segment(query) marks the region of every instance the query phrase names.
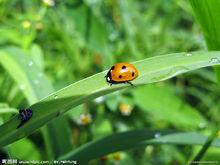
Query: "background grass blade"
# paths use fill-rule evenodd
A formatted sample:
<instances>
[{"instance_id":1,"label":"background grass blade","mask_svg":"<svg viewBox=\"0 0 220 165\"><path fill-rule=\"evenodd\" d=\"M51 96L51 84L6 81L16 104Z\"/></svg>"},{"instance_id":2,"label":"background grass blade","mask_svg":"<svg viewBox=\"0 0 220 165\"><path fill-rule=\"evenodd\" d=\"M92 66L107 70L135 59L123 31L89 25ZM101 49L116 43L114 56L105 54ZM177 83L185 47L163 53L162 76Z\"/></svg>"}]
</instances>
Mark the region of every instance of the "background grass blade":
<instances>
[{"instance_id":1,"label":"background grass blade","mask_svg":"<svg viewBox=\"0 0 220 165\"><path fill-rule=\"evenodd\" d=\"M190 0L191 5L193 9L195 15L197 19L201 26L206 42L206 44L209 50L220 50L220 14L219 9L220 5L220 1L210 0ZM212 142L216 136L220 128L220 125L218 120L217 123L217 128L213 129L212 133L207 141L202 148L199 153L195 156L194 161L199 161L203 157L210 146ZM219 66L215 66L214 68L216 76L217 81L220 87L220 68Z\"/></svg>"},{"instance_id":2,"label":"background grass blade","mask_svg":"<svg viewBox=\"0 0 220 165\"><path fill-rule=\"evenodd\" d=\"M4 103L0 103L0 115L10 113L18 113L17 109L9 107L8 104Z\"/></svg>"},{"instance_id":3,"label":"background grass blade","mask_svg":"<svg viewBox=\"0 0 220 165\"><path fill-rule=\"evenodd\" d=\"M161 120L164 121L168 122L169 124L174 125L180 129L189 127L190 128L195 129L199 127L201 125L206 125L207 123L206 119L193 107L187 104L184 104L180 98L174 93L174 89L172 89L172 87L165 84L150 84L144 87L138 88L132 91L134 101L145 113L146 111L146 118L148 115L148 121L153 119L159 123ZM158 103L158 99L159 101L160 99L159 104Z\"/></svg>"},{"instance_id":4,"label":"background grass blade","mask_svg":"<svg viewBox=\"0 0 220 165\"><path fill-rule=\"evenodd\" d=\"M193 9L195 15L197 19L201 26L206 42L206 44L209 50L219 50L220 48L220 29L219 31L220 23L220 12L219 14L220 1L210 0L190 0L191 5ZM220 84L220 69L219 67L215 67L216 76L219 84Z\"/></svg>"},{"instance_id":5,"label":"background grass blade","mask_svg":"<svg viewBox=\"0 0 220 165\"><path fill-rule=\"evenodd\" d=\"M203 31L207 46L210 50L219 50L220 40L220 32L218 29L220 26L220 15L219 11L220 1L210 0L191 0L189 1L193 9L193 10L198 22L200 23L202 30Z\"/></svg>"},{"instance_id":6,"label":"background grass blade","mask_svg":"<svg viewBox=\"0 0 220 165\"><path fill-rule=\"evenodd\" d=\"M142 130L129 131L127 132L119 133L102 138L96 140L88 143L69 153L64 155L65 156L60 157L61 160L77 160L78 162L85 163L92 159L99 158L108 154L119 151L138 147L142 147L151 144L169 144L192 145L203 145L207 138L207 137L198 133L193 132L183 133L171 133L171 131L155 131L144 129ZM218 139L213 142L212 146L219 147L220 147L220 139Z\"/></svg>"},{"instance_id":7,"label":"background grass blade","mask_svg":"<svg viewBox=\"0 0 220 165\"><path fill-rule=\"evenodd\" d=\"M125 84L121 84L110 86L106 82L104 78L107 71L102 72L82 80L72 84L52 94L33 105L31 107L33 110L33 117L22 127L16 130L16 128L20 122L17 116L14 117L0 127L0 132L2 136L0 138L0 145L1 147L11 143L14 141L30 134L35 130L39 128L46 123L56 117L73 107L95 98L127 87L132 88L130 85ZM220 53L217 51L210 52L204 51L205 52L179 53L171 54L149 58L144 60L138 61L134 63L139 71L139 77L135 80L133 82L134 85L141 85L160 81L165 80L172 77L182 73L188 72L196 69L208 66L216 65L220 64Z\"/></svg>"},{"instance_id":8,"label":"background grass blade","mask_svg":"<svg viewBox=\"0 0 220 165\"><path fill-rule=\"evenodd\" d=\"M25 96L28 101L29 105L31 105L53 92L53 88L45 76L42 69L35 62L25 51L19 48L15 47L8 47L0 52L0 62L17 84L22 92ZM71 149L70 145L70 141L69 134L67 127L67 122L65 118L60 118L53 122L54 123L50 123L46 126L41 129L44 139L45 146L46 144L47 154L49 159L54 159L58 155L65 153ZM14 146L16 148L17 144L15 144L10 146L10 150L12 151ZM62 135L62 137L57 134L58 130ZM35 54L39 54L36 51ZM16 149L13 152L15 154ZM8 113L10 111L7 109Z\"/></svg>"},{"instance_id":9,"label":"background grass blade","mask_svg":"<svg viewBox=\"0 0 220 165\"><path fill-rule=\"evenodd\" d=\"M0 52L0 62L2 65L16 82L24 94L28 101L28 102L32 104L36 102L49 94L53 92L53 90L51 86L43 74L42 70L36 67L34 61L29 58L28 59L28 54L26 53L21 49L14 47L9 47Z\"/></svg>"}]
</instances>

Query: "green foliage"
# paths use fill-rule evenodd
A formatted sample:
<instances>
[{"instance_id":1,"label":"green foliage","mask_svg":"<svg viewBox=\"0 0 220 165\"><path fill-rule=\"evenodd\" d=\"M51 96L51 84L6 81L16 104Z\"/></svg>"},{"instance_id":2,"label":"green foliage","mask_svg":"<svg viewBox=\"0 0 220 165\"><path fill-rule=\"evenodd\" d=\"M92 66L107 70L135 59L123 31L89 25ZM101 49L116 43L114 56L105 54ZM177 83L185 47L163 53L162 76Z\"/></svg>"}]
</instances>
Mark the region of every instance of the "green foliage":
<instances>
[{"instance_id":1,"label":"green foliage","mask_svg":"<svg viewBox=\"0 0 220 165\"><path fill-rule=\"evenodd\" d=\"M79 164L85 163L96 164L144 164L185 164L196 155L205 160L218 160L219 150L212 146L219 147L219 139L213 141L215 134L220 135L215 125L219 124L219 97L220 89L218 84L220 79L218 66L214 66L214 71L209 67L220 63L219 51L204 51L207 44L208 50L219 50L219 2L212 0L192 0L188 1L160 0L135 1L131 0L67 0L63 1L7 0L0 0L0 7L0 140L0 158L14 158L24 160L38 160L77 159ZM134 87L124 84L109 86L105 81L104 77L107 71L114 63L123 61L134 63L140 73L138 78L133 81ZM18 115L19 108L33 108L33 117L19 129L15 129L20 122ZM201 150L197 145L203 145ZM213 75L217 74L217 81ZM194 12L196 20L192 17Z\"/></svg>"},{"instance_id":2,"label":"green foliage","mask_svg":"<svg viewBox=\"0 0 220 165\"><path fill-rule=\"evenodd\" d=\"M18 117L13 118L0 128L3 135L0 139L0 146L6 145L33 132L33 131L52 119L62 114L66 111L73 107L95 98L124 88L130 86L129 84L121 84L110 86L106 83L105 78L107 71L105 71L70 85L54 93L34 104L30 107L33 111L34 115L30 121L23 127L17 130L15 129L20 121ZM220 61L214 61L212 60L220 58L219 52L193 52L191 53L182 53L159 56L139 61L134 63L139 72L138 78L132 81L135 86L161 81L177 75L186 72L202 67L220 64ZM171 121L175 118L182 117L178 113L178 107L181 103L174 99L173 107L171 102L167 100L164 101L160 100L160 105L154 104L154 101L149 98L146 98L145 92L142 87L142 93L138 92L134 97L138 99L137 105L143 105L150 109L155 111L152 105L156 105L156 108L161 110L165 114L160 114L163 118L167 118L170 114L166 114L166 110L159 106L163 106L166 103L172 110L177 112L178 114L172 113L173 117L169 119ZM186 116L190 116L196 125L204 121L198 117L198 115L189 114L190 110L184 107L180 109L186 112ZM34 82L35 86L35 89L42 91L41 84L47 85L45 81L32 78L33 74L27 78ZM4 62L9 60L3 58L6 57L10 57L10 53L5 57L3 53L1 61ZM19 54L14 56L12 54L12 58L19 62L17 59L21 59ZM180 123L187 126L187 120L179 121ZM28 61L26 65L28 67L32 67L33 63ZM9 66L10 70L14 68L9 64L3 66ZM159 97L170 97L165 95L159 94ZM25 62L19 66L21 67L25 66ZM19 71L20 67L15 69ZM158 95L155 90L155 95ZM15 73L12 75L19 75ZM177 126L179 123L175 122ZM16 67L16 64L12 65ZM26 70L30 72L30 69ZM141 103L141 97L143 99ZM148 103L144 100L148 100ZM198 121L194 120L198 118ZM168 94L169 91L165 93ZM26 73L27 77L28 73Z\"/></svg>"},{"instance_id":3,"label":"green foliage","mask_svg":"<svg viewBox=\"0 0 220 165\"><path fill-rule=\"evenodd\" d=\"M147 120L152 120L152 122L159 123L164 122L169 125L170 124L175 126L176 127L183 127L193 129L197 128L202 124L206 124L206 121L203 116L196 111L196 109L185 103L180 100L179 97L174 94L174 90L169 86L161 84L160 86L150 85L147 86L143 88L143 87L133 91L135 103L144 111L146 111L146 114Z\"/></svg>"},{"instance_id":4,"label":"green foliage","mask_svg":"<svg viewBox=\"0 0 220 165\"><path fill-rule=\"evenodd\" d=\"M23 139L21 140L16 143L12 144L8 146L8 149L10 153L11 157L18 158L22 160L38 160L42 159L41 156L40 152L39 150L35 150L36 146L34 146L34 144L28 139ZM23 152L17 152L18 149L19 151L22 147Z\"/></svg>"},{"instance_id":5,"label":"green foliage","mask_svg":"<svg viewBox=\"0 0 220 165\"><path fill-rule=\"evenodd\" d=\"M199 134L193 132L185 133L172 133L169 131L157 131L159 132L148 130L138 130L136 131L132 131L124 133L120 133L105 137L89 143L81 147L80 147L72 152L67 154L60 158L62 160L66 160L71 159L76 160L79 162L87 163L90 160L106 155L110 153L127 149L132 148L142 147L146 145L157 144L181 144L183 145L202 144L205 142L206 138L203 136ZM220 146L220 139L219 139L215 141L214 140L213 146Z\"/></svg>"},{"instance_id":6,"label":"green foliage","mask_svg":"<svg viewBox=\"0 0 220 165\"><path fill-rule=\"evenodd\" d=\"M194 12L203 30L204 36L206 40L206 43L209 50L219 50L220 46L219 40L220 32L218 29L220 28L220 21L219 16L220 16L218 8L220 4L220 3L212 0L210 1L205 0L201 1L191 0L190 2ZM220 126L218 126L215 130L204 145L203 147L193 160L200 160L204 155L207 150L218 133ZM215 72L218 84L220 85L220 70L219 66L215 66Z\"/></svg>"}]
</instances>

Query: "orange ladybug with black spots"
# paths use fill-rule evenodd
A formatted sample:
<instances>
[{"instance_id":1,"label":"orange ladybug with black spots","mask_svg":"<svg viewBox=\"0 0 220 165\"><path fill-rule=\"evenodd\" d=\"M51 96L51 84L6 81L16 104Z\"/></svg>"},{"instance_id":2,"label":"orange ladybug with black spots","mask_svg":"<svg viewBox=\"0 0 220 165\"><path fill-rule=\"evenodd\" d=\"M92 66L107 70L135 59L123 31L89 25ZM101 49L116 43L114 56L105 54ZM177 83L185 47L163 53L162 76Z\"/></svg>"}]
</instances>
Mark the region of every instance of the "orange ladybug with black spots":
<instances>
[{"instance_id":1,"label":"orange ladybug with black spots","mask_svg":"<svg viewBox=\"0 0 220 165\"><path fill-rule=\"evenodd\" d=\"M134 65L127 63L118 63L111 67L111 68L108 72L106 76L105 75L106 79L106 81L111 84L110 85L114 84L125 83L130 83L128 84L133 85L130 81L134 80L138 75L138 71Z\"/></svg>"}]
</instances>

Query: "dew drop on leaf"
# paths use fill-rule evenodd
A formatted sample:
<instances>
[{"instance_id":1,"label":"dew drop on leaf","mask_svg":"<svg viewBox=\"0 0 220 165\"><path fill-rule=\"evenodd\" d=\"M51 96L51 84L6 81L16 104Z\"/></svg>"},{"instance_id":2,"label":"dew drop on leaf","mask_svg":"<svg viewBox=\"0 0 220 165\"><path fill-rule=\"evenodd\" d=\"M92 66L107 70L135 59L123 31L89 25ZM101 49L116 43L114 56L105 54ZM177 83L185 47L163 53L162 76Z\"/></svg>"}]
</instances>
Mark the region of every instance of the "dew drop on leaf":
<instances>
[{"instance_id":1,"label":"dew drop on leaf","mask_svg":"<svg viewBox=\"0 0 220 165\"><path fill-rule=\"evenodd\" d=\"M33 64L33 62L31 60L28 64L28 66L32 66Z\"/></svg>"},{"instance_id":2,"label":"dew drop on leaf","mask_svg":"<svg viewBox=\"0 0 220 165\"><path fill-rule=\"evenodd\" d=\"M22 90L25 90L26 88L27 87L23 84L22 84L18 87Z\"/></svg>"},{"instance_id":3,"label":"dew drop on leaf","mask_svg":"<svg viewBox=\"0 0 220 165\"><path fill-rule=\"evenodd\" d=\"M154 136L155 138L159 138L161 135L158 131Z\"/></svg>"},{"instance_id":4,"label":"dew drop on leaf","mask_svg":"<svg viewBox=\"0 0 220 165\"><path fill-rule=\"evenodd\" d=\"M34 80L34 84L37 84L35 85L39 84L39 80Z\"/></svg>"},{"instance_id":5,"label":"dew drop on leaf","mask_svg":"<svg viewBox=\"0 0 220 165\"><path fill-rule=\"evenodd\" d=\"M38 77L42 77L43 75L43 73L41 71L39 74L38 72Z\"/></svg>"},{"instance_id":6,"label":"dew drop on leaf","mask_svg":"<svg viewBox=\"0 0 220 165\"><path fill-rule=\"evenodd\" d=\"M102 96L99 97L95 99L94 100L95 103L99 104L103 102L104 101L104 97Z\"/></svg>"},{"instance_id":7,"label":"dew drop on leaf","mask_svg":"<svg viewBox=\"0 0 220 165\"><path fill-rule=\"evenodd\" d=\"M209 62L213 64L215 64L220 63L220 60L217 58L211 58Z\"/></svg>"},{"instance_id":8,"label":"dew drop on leaf","mask_svg":"<svg viewBox=\"0 0 220 165\"><path fill-rule=\"evenodd\" d=\"M187 53L184 55L188 57L191 56L193 55L190 53Z\"/></svg>"}]
</instances>

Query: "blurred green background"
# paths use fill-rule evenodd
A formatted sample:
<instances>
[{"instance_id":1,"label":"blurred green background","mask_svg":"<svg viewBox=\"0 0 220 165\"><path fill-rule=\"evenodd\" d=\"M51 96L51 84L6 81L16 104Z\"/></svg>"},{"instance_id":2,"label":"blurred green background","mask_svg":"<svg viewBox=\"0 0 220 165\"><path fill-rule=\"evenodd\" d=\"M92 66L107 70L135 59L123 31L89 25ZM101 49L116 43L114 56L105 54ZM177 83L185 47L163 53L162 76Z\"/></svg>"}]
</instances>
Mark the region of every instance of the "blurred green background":
<instances>
[{"instance_id":1,"label":"blurred green background","mask_svg":"<svg viewBox=\"0 0 220 165\"><path fill-rule=\"evenodd\" d=\"M205 42L198 23L194 19L192 9L188 1L179 0L68 0L0 0L0 49L8 49L13 55L21 52L35 63L42 71L39 76L45 75L49 79L48 91L43 95L37 98L31 98L24 94L25 86L18 85L8 72L0 65L0 124L4 123L22 107L27 107L53 91L60 89L72 83L109 68L116 62L130 62L157 55L177 52L201 50L206 49ZM220 89L216 82L215 76L212 68L205 68L159 83L138 87L131 90L126 90L103 96L74 108L58 119L50 123L47 128L49 133L45 134L42 128L28 137L18 141L0 150L1 158L14 158L24 160L41 160L56 159L66 153L95 139L118 132L138 129L142 128L183 131L198 131L208 135L215 126L219 119L219 96ZM196 146L162 145L148 145L147 147L117 152L91 161L90 164L176 164L184 164L194 156L201 148ZM219 161L220 149L210 148L203 159ZM48 137L54 137L54 142L50 141Z\"/></svg>"}]
</instances>

